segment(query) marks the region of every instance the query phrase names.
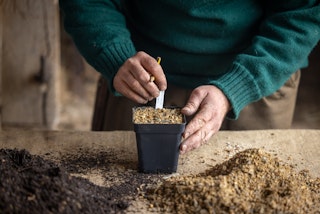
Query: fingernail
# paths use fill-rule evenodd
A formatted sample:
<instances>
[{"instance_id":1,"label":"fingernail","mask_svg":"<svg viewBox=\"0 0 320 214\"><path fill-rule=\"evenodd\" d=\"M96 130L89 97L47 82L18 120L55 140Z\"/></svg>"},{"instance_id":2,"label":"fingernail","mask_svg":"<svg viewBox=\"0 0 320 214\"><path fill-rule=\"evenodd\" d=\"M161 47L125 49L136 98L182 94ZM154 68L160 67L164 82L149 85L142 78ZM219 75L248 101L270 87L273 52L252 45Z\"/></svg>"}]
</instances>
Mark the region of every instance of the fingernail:
<instances>
[{"instance_id":1,"label":"fingernail","mask_svg":"<svg viewBox=\"0 0 320 214\"><path fill-rule=\"evenodd\" d=\"M188 107L183 107L182 110L184 112L188 112L186 113L190 112L190 108Z\"/></svg>"},{"instance_id":2,"label":"fingernail","mask_svg":"<svg viewBox=\"0 0 320 214\"><path fill-rule=\"evenodd\" d=\"M182 149L181 147L182 152L185 152L187 150L187 146L186 145L182 145Z\"/></svg>"},{"instance_id":3,"label":"fingernail","mask_svg":"<svg viewBox=\"0 0 320 214\"><path fill-rule=\"evenodd\" d=\"M168 88L165 86L161 86L160 85L159 90L164 91Z\"/></svg>"},{"instance_id":4,"label":"fingernail","mask_svg":"<svg viewBox=\"0 0 320 214\"><path fill-rule=\"evenodd\" d=\"M185 132L183 135L184 139L188 138L189 134L189 132Z\"/></svg>"}]
</instances>

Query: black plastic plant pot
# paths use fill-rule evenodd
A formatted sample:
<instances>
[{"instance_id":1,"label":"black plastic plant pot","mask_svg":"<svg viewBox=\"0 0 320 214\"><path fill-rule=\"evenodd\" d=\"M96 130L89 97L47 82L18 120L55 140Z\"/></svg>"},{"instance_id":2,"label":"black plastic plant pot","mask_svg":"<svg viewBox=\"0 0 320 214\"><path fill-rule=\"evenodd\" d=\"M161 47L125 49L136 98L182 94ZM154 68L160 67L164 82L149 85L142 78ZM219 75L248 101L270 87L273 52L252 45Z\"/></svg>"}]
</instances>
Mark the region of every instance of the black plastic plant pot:
<instances>
[{"instance_id":1,"label":"black plastic plant pot","mask_svg":"<svg viewBox=\"0 0 320 214\"><path fill-rule=\"evenodd\" d=\"M136 139L138 154L138 162L139 172L146 173L173 173L177 171L178 162L179 156L179 148L181 141L182 134L185 128L186 121L183 115L183 123L175 124L140 124L134 123L134 130L136 135Z\"/></svg>"}]
</instances>

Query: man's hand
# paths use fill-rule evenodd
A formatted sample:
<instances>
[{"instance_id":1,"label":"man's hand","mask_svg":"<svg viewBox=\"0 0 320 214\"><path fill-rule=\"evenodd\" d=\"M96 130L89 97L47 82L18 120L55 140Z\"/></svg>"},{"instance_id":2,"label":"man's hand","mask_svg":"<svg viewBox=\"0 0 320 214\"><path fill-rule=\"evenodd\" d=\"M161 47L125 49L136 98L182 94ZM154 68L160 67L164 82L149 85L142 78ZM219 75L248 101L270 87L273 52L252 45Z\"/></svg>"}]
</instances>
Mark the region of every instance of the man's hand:
<instances>
[{"instance_id":1,"label":"man's hand","mask_svg":"<svg viewBox=\"0 0 320 214\"><path fill-rule=\"evenodd\" d=\"M154 58L144 52L138 52L137 54L125 61L125 62L119 69L113 80L113 85L117 92L130 99L140 104L144 104L151 100L155 98L159 95L160 90L165 90L167 86L166 78L163 71L161 67ZM155 81L150 81L151 75L155 77Z\"/></svg>"},{"instance_id":2,"label":"man's hand","mask_svg":"<svg viewBox=\"0 0 320 214\"><path fill-rule=\"evenodd\" d=\"M214 86L210 85L205 85L194 89L189 98L188 102L182 110L181 109L182 113L188 116L195 115L191 121L187 124L183 137L184 139L180 147L180 152L183 154L199 147L204 143L208 141L211 136L218 132L220 128L226 114L229 111L230 107L229 101L220 89Z\"/></svg>"}]
</instances>

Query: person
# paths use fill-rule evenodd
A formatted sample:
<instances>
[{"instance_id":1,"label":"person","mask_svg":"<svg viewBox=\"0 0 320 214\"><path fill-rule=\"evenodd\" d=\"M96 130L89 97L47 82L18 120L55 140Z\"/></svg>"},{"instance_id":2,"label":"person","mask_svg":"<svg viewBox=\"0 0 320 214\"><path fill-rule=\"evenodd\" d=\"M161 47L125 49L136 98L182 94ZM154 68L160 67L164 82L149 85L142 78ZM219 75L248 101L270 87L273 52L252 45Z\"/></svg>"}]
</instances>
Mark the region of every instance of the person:
<instances>
[{"instance_id":1,"label":"person","mask_svg":"<svg viewBox=\"0 0 320 214\"><path fill-rule=\"evenodd\" d=\"M160 0L156 1L140 0L60 0L60 7L62 11L65 29L72 37L81 54L103 77L99 82L93 122L93 130L132 130L131 113L132 107L138 105L152 105L160 90L165 90L165 106L182 106L182 111L188 118L188 123L183 134L183 140L180 147L180 152L185 153L199 147L221 129L241 130L252 129L289 128L292 121L300 74L300 69L308 65L308 56L320 39L320 11L319 0L273 1L260 1L248 0L240 1L190 0L180 1ZM161 65L155 60L158 56L162 58ZM150 75L155 76L155 81L150 81Z\"/></svg>"}]
</instances>

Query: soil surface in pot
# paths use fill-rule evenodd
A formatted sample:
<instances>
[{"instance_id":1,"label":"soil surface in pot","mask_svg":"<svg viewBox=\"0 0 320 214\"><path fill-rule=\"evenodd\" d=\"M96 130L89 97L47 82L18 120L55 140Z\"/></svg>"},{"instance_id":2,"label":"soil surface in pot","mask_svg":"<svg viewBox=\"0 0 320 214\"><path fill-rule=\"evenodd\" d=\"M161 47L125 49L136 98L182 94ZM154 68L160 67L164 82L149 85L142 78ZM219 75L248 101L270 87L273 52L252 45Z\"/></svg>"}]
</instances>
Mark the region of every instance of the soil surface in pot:
<instances>
[{"instance_id":1,"label":"soil surface in pot","mask_svg":"<svg viewBox=\"0 0 320 214\"><path fill-rule=\"evenodd\" d=\"M180 108L168 108L156 109L152 107L139 107L134 109L133 114L133 123L138 124L180 124L184 122L183 120L183 116Z\"/></svg>"}]
</instances>

